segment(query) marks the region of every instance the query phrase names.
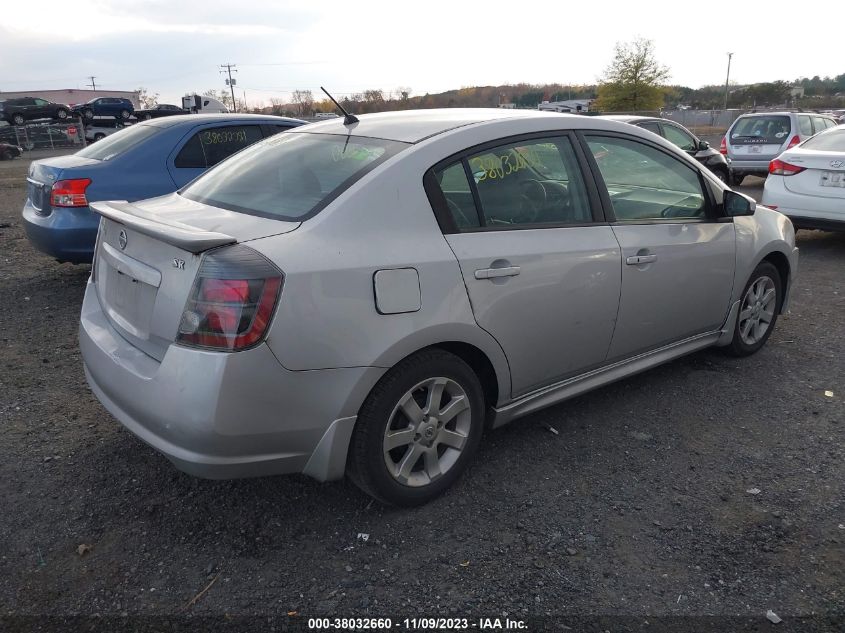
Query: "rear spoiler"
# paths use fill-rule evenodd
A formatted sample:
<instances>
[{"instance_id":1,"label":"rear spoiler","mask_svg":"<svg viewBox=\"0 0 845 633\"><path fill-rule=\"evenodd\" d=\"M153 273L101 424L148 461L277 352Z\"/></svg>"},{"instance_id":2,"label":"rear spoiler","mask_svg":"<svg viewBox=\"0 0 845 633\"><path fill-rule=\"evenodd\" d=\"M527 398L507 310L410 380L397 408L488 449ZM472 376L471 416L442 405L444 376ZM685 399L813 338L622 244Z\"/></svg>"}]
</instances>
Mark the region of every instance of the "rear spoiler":
<instances>
[{"instance_id":1,"label":"rear spoiler","mask_svg":"<svg viewBox=\"0 0 845 633\"><path fill-rule=\"evenodd\" d=\"M192 253L198 253L219 246L236 243L236 238L222 233L205 231L188 225L176 222L164 223L160 218L147 213L142 209L126 201L112 201L108 202L92 202L88 205L94 212L104 217L126 226L137 232L142 233Z\"/></svg>"}]
</instances>

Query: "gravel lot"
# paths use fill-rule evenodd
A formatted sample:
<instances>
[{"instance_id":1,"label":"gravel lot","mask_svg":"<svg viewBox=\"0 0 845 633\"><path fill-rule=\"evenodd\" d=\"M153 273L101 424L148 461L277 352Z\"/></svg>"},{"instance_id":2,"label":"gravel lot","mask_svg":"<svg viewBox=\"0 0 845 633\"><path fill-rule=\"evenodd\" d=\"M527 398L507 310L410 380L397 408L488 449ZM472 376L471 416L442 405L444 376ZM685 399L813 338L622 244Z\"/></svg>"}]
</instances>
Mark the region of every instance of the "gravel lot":
<instances>
[{"instance_id":1,"label":"gravel lot","mask_svg":"<svg viewBox=\"0 0 845 633\"><path fill-rule=\"evenodd\" d=\"M215 482L185 476L117 424L87 390L77 346L77 319L89 266L59 265L29 248L20 220L27 162L0 163L0 567L0 614L7 629L36 626L15 616L207 615L204 631L248 615L274 616L300 623L303 616L509 616L608 617L607 630L625 630L628 622L711 622L719 631L731 628L699 616L735 616L768 631L768 608L787 621L776 630L837 630L845 617L845 405L845 234L800 231L801 267L790 314L782 317L768 345L756 356L738 361L713 350L698 353L524 419L486 436L474 467L452 491L430 505L409 511L384 509L346 482L321 484L301 476ZM545 620L549 630L562 630L561 620ZM760 193L749 178L745 190ZM827 620L793 620L823 615Z\"/></svg>"}]
</instances>

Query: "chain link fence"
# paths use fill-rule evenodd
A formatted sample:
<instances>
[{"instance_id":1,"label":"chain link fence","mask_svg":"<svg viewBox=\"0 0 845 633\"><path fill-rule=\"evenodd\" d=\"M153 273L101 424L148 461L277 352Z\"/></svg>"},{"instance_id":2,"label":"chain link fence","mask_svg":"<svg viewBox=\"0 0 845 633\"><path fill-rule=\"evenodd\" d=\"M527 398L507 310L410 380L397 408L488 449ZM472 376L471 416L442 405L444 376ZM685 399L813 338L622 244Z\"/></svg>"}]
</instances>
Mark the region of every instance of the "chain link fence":
<instances>
[{"instance_id":1,"label":"chain link fence","mask_svg":"<svg viewBox=\"0 0 845 633\"><path fill-rule=\"evenodd\" d=\"M85 130L81 122L70 121L72 122L47 122L29 123L21 126L11 125L0 125L0 141L21 147L25 151L64 149L80 149L86 145Z\"/></svg>"}]
</instances>

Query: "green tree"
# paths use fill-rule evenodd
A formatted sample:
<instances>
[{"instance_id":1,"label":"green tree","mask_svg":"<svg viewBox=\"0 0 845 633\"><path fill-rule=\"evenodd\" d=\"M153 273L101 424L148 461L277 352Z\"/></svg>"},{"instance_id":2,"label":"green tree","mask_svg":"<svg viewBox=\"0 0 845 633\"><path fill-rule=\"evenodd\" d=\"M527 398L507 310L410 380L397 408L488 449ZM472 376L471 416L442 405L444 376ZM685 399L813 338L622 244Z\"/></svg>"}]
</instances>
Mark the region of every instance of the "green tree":
<instances>
[{"instance_id":1,"label":"green tree","mask_svg":"<svg viewBox=\"0 0 845 633\"><path fill-rule=\"evenodd\" d=\"M663 104L664 89L662 84L669 76L669 69L656 61L654 54L652 41L640 38L630 43L616 43L614 59L605 72L598 88L598 97L596 106L603 111L637 111L658 110Z\"/></svg>"}]
</instances>

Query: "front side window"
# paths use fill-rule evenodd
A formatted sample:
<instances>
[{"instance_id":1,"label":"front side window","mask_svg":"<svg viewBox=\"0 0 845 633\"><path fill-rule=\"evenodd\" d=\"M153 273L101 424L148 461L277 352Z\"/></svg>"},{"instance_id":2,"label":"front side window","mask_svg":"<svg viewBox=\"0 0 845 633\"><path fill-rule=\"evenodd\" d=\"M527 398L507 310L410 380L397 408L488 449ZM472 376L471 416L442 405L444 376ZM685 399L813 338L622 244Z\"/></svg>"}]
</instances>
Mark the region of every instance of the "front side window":
<instances>
[{"instance_id":1,"label":"front side window","mask_svg":"<svg viewBox=\"0 0 845 633\"><path fill-rule=\"evenodd\" d=\"M587 135L587 141L608 191L617 221L637 222L666 219L703 219L706 214L707 201L697 172L690 166L664 152L640 142L622 138L593 135Z\"/></svg>"},{"instance_id":2,"label":"front side window","mask_svg":"<svg viewBox=\"0 0 845 633\"><path fill-rule=\"evenodd\" d=\"M41 99L34 99L35 105L42 106L48 105L50 103L45 100Z\"/></svg>"},{"instance_id":3,"label":"front side window","mask_svg":"<svg viewBox=\"0 0 845 633\"><path fill-rule=\"evenodd\" d=\"M670 124L664 124L663 127L666 139L686 151L694 151L696 148L695 140L688 134L684 131Z\"/></svg>"},{"instance_id":4,"label":"front side window","mask_svg":"<svg viewBox=\"0 0 845 633\"><path fill-rule=\"evenodd\" d=\"M215 165L236 152L260 140L262 136L258 126L228 126L201 130L195 133L185 145L174 160L175 168L207 168Z\"/></svg>"},{"instance_id":5,"label":"front side window","mask_svg":"<svg viewBox=\"0 0 845 633\"><path fill-rule=\"evenodd\" d=\"M372 138L341 135L315 134L290 132L273 136L248 148L236 157L207 172L180 192L185 197L203 203L243 213L282 220L299 221L316 213L367 173L409 145L402 142Z\"/></svg>"}]
</instances>

